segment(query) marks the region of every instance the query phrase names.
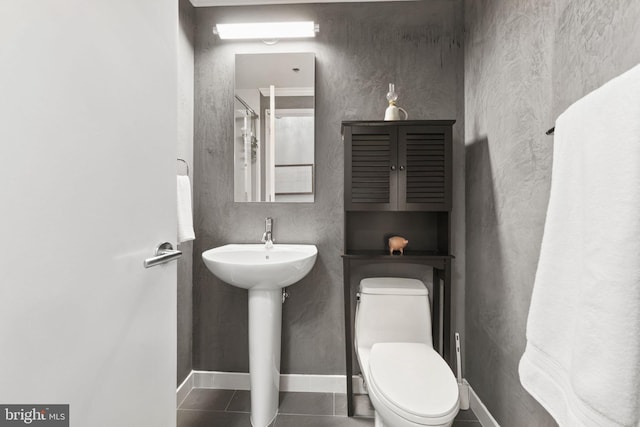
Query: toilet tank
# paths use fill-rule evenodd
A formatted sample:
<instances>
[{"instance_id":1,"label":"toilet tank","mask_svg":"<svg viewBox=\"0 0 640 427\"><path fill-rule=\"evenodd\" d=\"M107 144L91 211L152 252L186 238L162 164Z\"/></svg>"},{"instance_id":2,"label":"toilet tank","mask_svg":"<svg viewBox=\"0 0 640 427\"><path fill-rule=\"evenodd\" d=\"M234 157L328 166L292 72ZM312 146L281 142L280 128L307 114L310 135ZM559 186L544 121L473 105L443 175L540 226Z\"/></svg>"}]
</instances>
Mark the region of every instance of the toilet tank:
<instances>
[{"instance_id":1,"label":"toilet tank","mask_svg":"<svg viewBox=\"0 0 640 427\"><path fill-rule=\"evenodd\" d=\"M410 342L423 343L432 347L431 322L431 313L427 288L423 282L416 279L381 277L363 279L360 284L360 299L356 309L355 334L357 348L371 348L376 342Z\"/></svg>"}]
</instances>

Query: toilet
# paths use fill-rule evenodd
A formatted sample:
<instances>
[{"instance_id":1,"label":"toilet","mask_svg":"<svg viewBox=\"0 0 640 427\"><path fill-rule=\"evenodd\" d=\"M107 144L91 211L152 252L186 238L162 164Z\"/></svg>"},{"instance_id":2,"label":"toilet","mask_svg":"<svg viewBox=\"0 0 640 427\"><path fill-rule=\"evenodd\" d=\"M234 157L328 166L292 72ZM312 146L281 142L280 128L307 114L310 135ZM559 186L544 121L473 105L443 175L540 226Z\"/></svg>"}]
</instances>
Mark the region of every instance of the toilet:
<instances>
[{"instance_id":1,"label":"toilet","mask_svg":"<svg viewBox=\"0 0 640 427\"><path fill-rule=\"evenodd\" d=\"M431 332L431 313L427 289L423 282L415 279L384 277L386 278L366 278L361 281L355 323L355 347L358 360L369 396L375 410L375 427L417 427L421 426L450 427L459 409L459 397L458 386L453 373L445 361L433 348Z\"/></svg>"}]
</instances>

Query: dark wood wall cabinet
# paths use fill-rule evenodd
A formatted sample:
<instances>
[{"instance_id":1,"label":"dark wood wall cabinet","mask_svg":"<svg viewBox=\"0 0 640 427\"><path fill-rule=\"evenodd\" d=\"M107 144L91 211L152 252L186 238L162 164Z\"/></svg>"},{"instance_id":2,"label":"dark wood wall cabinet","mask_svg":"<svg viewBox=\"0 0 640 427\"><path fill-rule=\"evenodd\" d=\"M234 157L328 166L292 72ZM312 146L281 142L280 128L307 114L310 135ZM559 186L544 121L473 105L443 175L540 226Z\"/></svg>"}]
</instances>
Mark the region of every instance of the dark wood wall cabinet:
<instances>
[{"instance_id":1,"label":"dark wood wall cabinet","mask_svg":"<svg viewBox=\"0 0 640 427\"><path fill-rule=\"evenodd\" d=\"M344 171L345 243L343 258L347 395L349 417L354 414L352 379L354 347L354 319L357 284L351 285L351 262L368 263L403 263L422 264L433 268L432 310L434 346L451 366L450 307L451 285L451 264L453 257L451 252L452 160L452 127L455 120L412 120L408 121L346 121L341 124L345 155ZM390 255L386 240L393 235L405 236L410 242L403 254ZM441 283L444 296L440 293Z\"/></svg>"},{"instance_id":2,"label":"dark wood wall cabinet","mask_svg":"<svg viewBox=\"0 0 640 427\"><path fill-rule=\"evenodd\" d=\"M451 209L451 121L406 121L396 125L389 122L343 122L343 135L345 146L345 211L446 211Z\"/></svg>"}]
</instances>

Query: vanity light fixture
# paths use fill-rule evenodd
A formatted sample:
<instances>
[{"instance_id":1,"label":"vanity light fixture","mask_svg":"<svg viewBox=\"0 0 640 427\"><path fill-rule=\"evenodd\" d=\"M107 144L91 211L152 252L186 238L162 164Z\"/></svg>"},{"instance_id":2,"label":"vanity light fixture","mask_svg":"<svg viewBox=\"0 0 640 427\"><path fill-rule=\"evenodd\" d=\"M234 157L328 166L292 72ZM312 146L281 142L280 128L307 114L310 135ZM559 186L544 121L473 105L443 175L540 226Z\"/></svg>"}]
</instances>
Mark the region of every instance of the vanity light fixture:
<instances>
[{"instance_id":1,"label":"vanity light fixture","mask_svg":"<svg viewBox=\"0 0 640 427\"><path fill-rule=\"evenodd\" d=\"M293 38L314 37L319 30L319 26L312 21L303 21L299 22L274 22L252 23L217 24L212 31L222 39L251 39L274 40L286 38Z\"/></svg>"}]
</instances>

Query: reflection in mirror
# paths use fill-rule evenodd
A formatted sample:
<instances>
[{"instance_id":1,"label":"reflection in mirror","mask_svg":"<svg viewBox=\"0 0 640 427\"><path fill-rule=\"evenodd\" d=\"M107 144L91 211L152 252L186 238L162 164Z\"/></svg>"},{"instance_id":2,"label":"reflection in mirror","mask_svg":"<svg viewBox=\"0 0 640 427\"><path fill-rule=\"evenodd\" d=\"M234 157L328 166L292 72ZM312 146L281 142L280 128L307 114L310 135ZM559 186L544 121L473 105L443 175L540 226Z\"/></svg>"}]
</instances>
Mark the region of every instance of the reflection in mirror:
<instances>
[{"instance_id":1,"label":"reflection in mirror","mask_svg":"<svg viewBox=\"0 0 640 427\"><path fill-rule=\"evenodd\" d=\"M236 54L234 121L235 130L234 147L234 175L235 201L266 202L314 202L314 155L315 57L313 53L279 53L275 54Z\"/></svg>"}]
</instances>

